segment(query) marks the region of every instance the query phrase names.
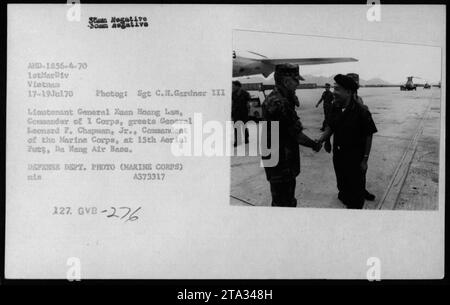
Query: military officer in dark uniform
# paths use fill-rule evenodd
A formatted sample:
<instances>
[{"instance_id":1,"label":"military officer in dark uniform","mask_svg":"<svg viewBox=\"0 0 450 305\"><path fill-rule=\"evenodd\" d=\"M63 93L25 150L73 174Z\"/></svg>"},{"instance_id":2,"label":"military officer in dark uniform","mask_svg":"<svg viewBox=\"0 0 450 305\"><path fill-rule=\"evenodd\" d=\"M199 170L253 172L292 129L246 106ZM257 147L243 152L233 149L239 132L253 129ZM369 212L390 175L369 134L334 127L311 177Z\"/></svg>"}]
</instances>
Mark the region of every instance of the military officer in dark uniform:
<instances>
[{"instance_id":1,"label":"military officer in dark uniform","mask_svg":"<svg viewBox=\"0 0 450 305\"><path fill-rule=\"evenodd\" d=\"M244 124L248 122L248 118L250 95L248 92L243 89L241 83L238 81L232 81L232 118L233 122L242 121ZM234 146L238 145L240 141L238 139L238 131L234 128ZM245 128L245 143L249 143L249 135L248 130L249 129Z\"/></svg>"},{"instance_id":2,"label":"military officer in dark uniform","mask_svg":"<svg viewBox=\"0 0 450 305\"><path fill-rule=\"evenodd\" d=\"M349 76L339 74L335 76L334 100L327 126L325 131L319 140L321 142L328 138L334 133L333 148L333 162L337 180L337 185L339 192L338 198L349 208L358 209L362 209L364 204L365 196L365 176L367 169L367 163L371 148L373 133L378 131L373 121L369 110L355 99L355 93L358 88L357 83Z\"/></svg>"},{"instance_id":3,"label":"military officer in dark uniform","mask_svg":"<svg viewBox=\"0 0 450 305\"><path fill-rule=\"evenodd\" d=\"M375 195L369 192L366 188L366 174L364 177L365 195L365 199L370 201L374 201L375 199ZM354 96L355 100L362 105L368 109L368 106L365 105L362 98L358 95L358 91L356 90L355 89ZM359 89L359 75L355 73L348 73L347 76L351 77L356 83L358 86Z\"/></svg>"},{"instance_id":4,"label":"military officer in dark uniform","mask_svg":"<svg viewBox=\"0 0 450 305\"><path fill-rule=\"evenodd\" d=\"M269 130L267 136L269 144L277 136L279 144L279 158L278 163L274 166L265 166L266 176L270 184L270 188L272 197L272 206L296 207L297 201L295 197L296 179L300 172L300 157L299 144L305 146L312 148L316 152L320 150L321 145L318 141L314 141L303 133L303 128L294 106L298 105L298 99L295 93L301 79L298 66L299 65L287 64L276 65L274 77L275 81L275 88L265 100L262 106L263 119L268 122ZM274 121L279 121L279 135L270 135L270 123Z\"/></svg>"}]
</instances>

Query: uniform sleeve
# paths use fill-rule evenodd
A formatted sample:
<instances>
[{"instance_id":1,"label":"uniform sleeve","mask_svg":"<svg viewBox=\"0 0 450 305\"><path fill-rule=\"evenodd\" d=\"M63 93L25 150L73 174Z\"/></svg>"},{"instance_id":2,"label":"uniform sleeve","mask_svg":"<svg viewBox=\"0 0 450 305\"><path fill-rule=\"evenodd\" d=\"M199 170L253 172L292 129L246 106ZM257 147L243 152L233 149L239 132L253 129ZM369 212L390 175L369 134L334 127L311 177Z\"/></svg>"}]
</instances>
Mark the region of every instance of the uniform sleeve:
<instances>
[{"instance_id":1,"label":"uniform sleeve","mask_svg":"<svg viewBox=\"0 0 450 305\"><path fill-rule=\"evenodd\" d=\"M263 115L264 119L272 121L278 121L280 125L280 132L284 126L290 137L297 139L298 136L303 129L303 127L297 114L294 109L293 109L287 105L287 101L274 97L268 97L263 104Z\"/></svg>"},{"instance_id":2,"label":"uniform sleeve","mask_svg":"<svg viewBox=\"0 0 450 305\"><path fill-rule=\"evenodd\" d=\"M363 109L365 110L363 113L363 123L362 121L363 126L362 127L363 133L365 136L369 136L377 132L378 131L372 117L371 113L367 109Z\"/></svg>"},{"instance_id":3,"label":"uniform sleeve","mask_svg":"<svg viewBox=\"0 0 450 305\"><path fill-rule=\"evenodd\" d=\"M302 132L303 128L302 124L295 110L291 107L287 105L286 106L287 101L284 101L281 114L282 114L282 118L281 119L286 125L287 131L290 137L293 138L297 139L299 134Z\"/></svg>"},{"instance_id":4,"label":"uniform sleeve","mask_svg":"<svg viewBox=\"0 0 450 305\"><path fill-rule=\"evenodd\" d=\"M237 104L235 96L232 96L232 100L231 115L233 121L234 121L237 115Z\"/></svg>"},{"instance_id":5,"label":"uniform sleeve","mask_svg":"<svg viewBox=\"0 0 450 305\"><path fill-rule=\"evenodd\" d=\"M263 117L265 120L272 121L279 121L279 120L281 113L280 108L281 110L281 100L277 99L270 96L268 97L267 97L262 106L262 111Z\"/></svg>"},{"instance_id":6,"label":"uniform sleeve","mask_svg":"<svg viewBox=\"0 0 450 305\"><path fill-rule=\"evenodd\" d=\"M333 132L335 131L338 121L339 117L341 114L341 110L333 103L331 106L330 114L329 115L327 119L327 123Z\"/></svg>"}]
</instances>

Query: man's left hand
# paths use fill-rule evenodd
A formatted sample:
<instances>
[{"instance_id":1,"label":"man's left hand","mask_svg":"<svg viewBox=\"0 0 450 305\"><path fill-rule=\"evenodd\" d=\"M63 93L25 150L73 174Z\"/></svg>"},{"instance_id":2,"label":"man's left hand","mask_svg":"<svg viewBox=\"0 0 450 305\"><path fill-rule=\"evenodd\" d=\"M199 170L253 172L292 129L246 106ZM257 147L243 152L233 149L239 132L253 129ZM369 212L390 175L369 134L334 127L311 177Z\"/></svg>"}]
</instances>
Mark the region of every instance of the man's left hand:
<instances>
[{"instance_id":1,"label":"man's left hand","mask_svg":"<svg viewBox=\"0 0 450 305\"><path fill-rule=\"evenodd\" d=\"M315 145L312 147L313 151L318 152L320 151L322 147L322 143L317 140L313 141L315 142Z\"/></svg>"},{"instance_id":2,"label":"man's left hand","mask_svg":"<svg viewBox=\"0 0 450 305\"><path fill-rule=\"evenodd\" d=\"M366 172L367 172L368 167L367 160L363 160L360 165L361 170L365 173Z\"/></svg>"}]
</instances>

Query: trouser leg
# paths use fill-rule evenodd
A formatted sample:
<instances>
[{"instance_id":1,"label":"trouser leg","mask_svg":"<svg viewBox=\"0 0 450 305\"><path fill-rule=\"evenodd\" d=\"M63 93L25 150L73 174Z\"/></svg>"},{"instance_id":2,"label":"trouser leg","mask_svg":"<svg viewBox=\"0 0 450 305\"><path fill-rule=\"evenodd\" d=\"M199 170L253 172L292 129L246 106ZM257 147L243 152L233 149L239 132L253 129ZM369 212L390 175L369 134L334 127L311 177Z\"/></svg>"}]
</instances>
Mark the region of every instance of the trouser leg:
<instances>
[{"instance_id":1,"label":"trouser leg","mask_svg":"<svg viewBox=\"0 0 450 305\"><path fill-rule=\"evenodd\" d=\"M236 146L238 143L238 129L236 128L234 128L234 145ZM236 127L235 123L236 125L236 121L233 121L233 123Z\"/></svg>"},{"instance_id":2,"label":"trouser leg","mask_svg":"<svg viewBox=\"0 0 450 305\"><path fill-rule=\"evenodd\" d=\"M360 164L352 160L347 160L344 163L345 171L343 171L343 177L341 186L344 197L344 202L348 208L355 209L362 209L364 205L365 197L365 176L364 172L360 168Z\"/></svg>"},{"instance_id":3,"label":"trouser leg","mask_svg":"<svg viewBox=\"0 0 450 305\"><path fill-rule=\"evenodd\" d=\"M248 143L249 141L249 133L248 128L243 127L241 128L234 128L234 144L236 145L240 145L238 144L242 143L242 128L244 128L244 131L245 143ZM244 125L246 124L248 120L242 120L242 121ZM234 121L234 125L236 122L238 121Z\"/></svg>"},{"instance_id":4,"label":"trouser leg","mask_svg":"<svg viewBox=\"0 0 450 305\"><path fill-rule=\"evenodd\" d=\"M329 106L324 105L324 120L322 124L322 130L326 130L325 129L327 125L327 119L329 118L330 108Z\"/></svg>"},{"instance_id":5,"label":"trouser leg","mask_svg":"<svg viewBox=\"0 0 450 305\"><path fill-rule=\"evenodd\" d=\"M270 187L272 198L272 206L287 207L297 207L297 201L295 197L296 180L293 178L288 181L284 182L270 182Z\"/></svg>"},{"instance_id":6,"label":"trouser leg","mask_svg":"<svg viewBox=\"0 0 450 305\"><path fill-rule=\"evenodd\" d=\"M249 132L248 128L246 128L244 129L245 143L248 143L249 141ZM247 119L249 118L244 118L246 119L243 119L244 124L247 124L249 120Z\"/></svg>"},{"instance_id":7,"label":"trouser leg","mask_svg":"<svg viewBox=\"0 0 450 305\"><path fill-rule=\"evenodd\" d=\"M363 178L363 184L364 192L367 193L368 193L367 189L366 188L366 173L364 173Z\"/></svg>"},{"instance_id":8,"label":"trouser leg","mask_svg":"<svg viewBox=\"0 0 450 305\"><path fill-rule=\"evenodd\" d=\"M242 143L242 129L241 125L238 125L238 127L234 128L234 145L240 145L238 144ZM247 129L245 129L246 133L245 135L247 140L248 133ZM236 122L238 122L239 121L234 121L234 125L236 126Z\"/></svg>"},{"instance_id":9,"label":"trouser leg","mask_svg":"<svg viewBox=\"0 0 450 305\"><path fill-rule=\"evenodd\" d=\"M336 154L338 153L334 153L333 156L333 163L336 177L337 187L340 194L341 192L341 196L343 196L343 192L344 176L345 168L343 168L343 163L340 157Z\"/></svg>"},{"instance_id":10,"label":"trouser leg","mask_svg":"<svg viewBox=\"0 0 450 305\"><path fill-rule=\"evenodd\" d=\"M349 173L348 182L349 195L348 198L348 207L356 209L362 209L364 205L365 197L365 176L363 172L359 168L355 168Z\"/></svg>"}]
</instances>

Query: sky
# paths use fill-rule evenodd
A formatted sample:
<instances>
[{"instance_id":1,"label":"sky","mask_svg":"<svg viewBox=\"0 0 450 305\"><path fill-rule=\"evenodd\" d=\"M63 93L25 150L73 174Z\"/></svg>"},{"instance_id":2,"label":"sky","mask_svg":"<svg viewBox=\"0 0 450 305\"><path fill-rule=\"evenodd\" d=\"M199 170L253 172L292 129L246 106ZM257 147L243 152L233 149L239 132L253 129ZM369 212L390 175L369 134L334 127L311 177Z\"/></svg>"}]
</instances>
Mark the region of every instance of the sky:
<instances>
[{"instance_id":1,"label":"sky","mask_svg":"<svg viewBox=\"0 0 450 305\"><path fill-rule=\"evenodd\" d=\"M240 31L233 32L233 47L239 55L246 57L257 58L259 57L251 54L246 51L253 51L271 58L293 58L324 57L352 57L358 59L358 62L303 66L300 67L300 74L304 75L309 74L316 76L329 76L341 73L358 73L362 79L380 78L394 84L404 83L407 76L417 76L430 83L438 83L441 79L441 48L421 45L336 38L248 31Z\"/></svg>"}]
</instances>

